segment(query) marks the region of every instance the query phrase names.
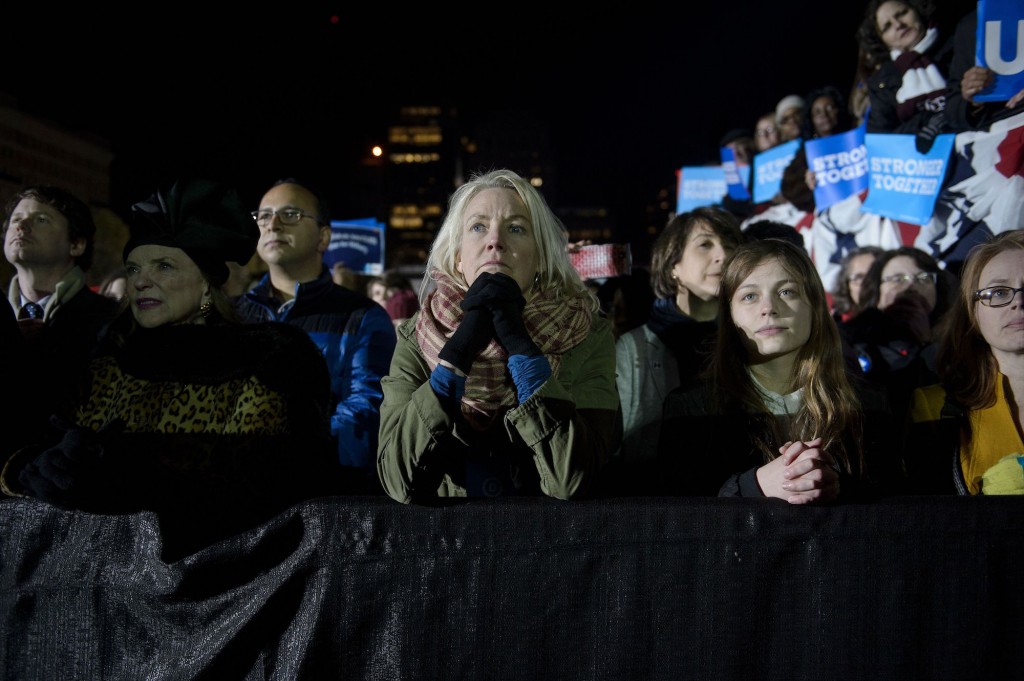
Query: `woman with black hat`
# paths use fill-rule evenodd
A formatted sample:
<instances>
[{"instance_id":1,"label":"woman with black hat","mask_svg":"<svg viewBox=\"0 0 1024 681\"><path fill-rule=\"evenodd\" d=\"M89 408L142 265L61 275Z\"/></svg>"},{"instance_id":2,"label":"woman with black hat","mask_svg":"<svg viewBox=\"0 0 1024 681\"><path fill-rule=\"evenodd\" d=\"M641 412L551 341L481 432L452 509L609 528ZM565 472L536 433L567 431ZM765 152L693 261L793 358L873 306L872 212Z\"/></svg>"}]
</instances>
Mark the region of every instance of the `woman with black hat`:
<instances>
[{"instance_id":1,"label":"woman with black hat","mask_svg":"<svg viewBox=\"0 0 1024 681\"><path fill-rule=\"evenodd\" d=\"M189 551L262 522L299 501L326 493L333 453L329 438L330 383L322 354L304 331L282 323L239 325L220 289L229 274L225 261L246 262L255 250L259 229L233 189L205 180L182 181L132 207L131 237L124 250L130 308L110 326L90 369L84 396L74 413L56 415L52 420L58 430L49 442L21 449L3 466L0 483L5 494L36 497L62 506L100 512L157 511L165 537L165 551Z\"/></svg>"}]
</instances>

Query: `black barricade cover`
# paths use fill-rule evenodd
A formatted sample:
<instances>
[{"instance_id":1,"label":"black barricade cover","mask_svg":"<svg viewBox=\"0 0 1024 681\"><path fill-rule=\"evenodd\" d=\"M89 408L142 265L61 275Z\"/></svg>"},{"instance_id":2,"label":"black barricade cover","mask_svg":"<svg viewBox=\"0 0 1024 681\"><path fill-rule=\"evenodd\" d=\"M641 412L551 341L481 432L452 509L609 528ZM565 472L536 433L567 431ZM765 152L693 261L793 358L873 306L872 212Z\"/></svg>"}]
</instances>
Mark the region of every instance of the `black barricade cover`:
<instances>
[{"instance_id":1,"label":"black barricade cover","mask_svg":"<svg viewBox=\"0 0 1024 681\"><path fill-rule=\"evenodd\" d=\"M1020 498L906 498L830 508L789 506L782 502L736 499L624 499L566 502L544 499L482 500L435 507L405 506L383 498L338 497L304 503L249 532L168 562L157 521L153 515L99 516L62 510L29 499L0 501L0 676L4 679L531 679L1021 679L1020 641L1024 628L1024 501Z\"/></svg>"}]
</instances>

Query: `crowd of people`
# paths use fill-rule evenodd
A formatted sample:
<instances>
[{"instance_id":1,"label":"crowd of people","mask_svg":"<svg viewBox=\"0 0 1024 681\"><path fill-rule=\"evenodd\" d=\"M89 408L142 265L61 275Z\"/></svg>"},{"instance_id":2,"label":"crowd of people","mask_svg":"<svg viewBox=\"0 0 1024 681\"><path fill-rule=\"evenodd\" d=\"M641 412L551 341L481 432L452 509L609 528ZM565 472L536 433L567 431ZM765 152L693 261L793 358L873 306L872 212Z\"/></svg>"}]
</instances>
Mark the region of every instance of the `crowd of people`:
<instances>
[{"instance_id":1,"label":"crowd of people","mask_svg":"<svg viewBox=\"0 0 1024 681\"><path fill-rule=\"evenodd\" d=\"M330 242L330 210L314 187L289 176L268 187L256 207L245 207L233 186L185 177L132 205L122 267L97 292L85 284L97 230L87 205L60 187L30 185L10 198L3 210L4 255L14 269L4 314L7 384L18 386L17 405L6 411L0 491L100 513L153 510L183 552L250 526L299 501L326 495L387 495L402 503L431 503L443 498L529 495L568 499L642 495L773 497L794 504L827 504L905 494L1024 493L1022 417L1024 358L1024 220L1001 225L968 252L960 275L915 245L866 245L846 249L834 282L824 280L798 229L762 210L717 204L673 216L655 242L649 268L630 273L630 286L616 287L622 318L572 266L566 230L539 190L511 169L476 173L453 192L418 289L391 270L361 286L322 259ZM866 115L869 130L913 130L926 138L970 117L977 126L982 106L947 115L951 74L925 0L871 0L862 33L865 109L853 112L835 86L784 98L758 121L749 142L754 153L786 141L827 136ZM780 200L813 212L813 176L798 155L784 179ZM985 85L986 73L963 69L961 99L966 102ZM234 275L255 257L265 268L253 281ZM1011 114L1024 97L1001 107Z\"/></svg>"},{"instance_id":2,"label":"crowd of people","mask_svg":"<svg viewBox=\"0 0 1024 681\"><path fill-rule=\"evenodd\" d=\"M741 220L742 228L765 219L789 224L799 230L828 290L836 288L841 257L852 248L914 246L931 254L943 269L958 273L970 248L1003 230L1024 212L1024 193L1019 188L1021 133L1024 128L1024 88L1000 101L975 101L992 90L997 74L990 68L976 65L977 9L959 18L944 16L933 0L870 0L855 34L858 47L857 67L850 90L835 82L822 84L806 92L781 96L775 109L753 119L750 129L732 130L720 139L720 146L732 148L738 164L756 165L756 156L786 144L798 144L783 172L778 192L768 200L738 199L726 194L721 203ZM877 207L867 207L869 188L818 206L817 175L807 166L806 143L849 133L860 125L867 134L910 136L917 154L928 154L939 136L954 137L931 215L911 222L879 213Z\"/></svg>"}]
</instances>

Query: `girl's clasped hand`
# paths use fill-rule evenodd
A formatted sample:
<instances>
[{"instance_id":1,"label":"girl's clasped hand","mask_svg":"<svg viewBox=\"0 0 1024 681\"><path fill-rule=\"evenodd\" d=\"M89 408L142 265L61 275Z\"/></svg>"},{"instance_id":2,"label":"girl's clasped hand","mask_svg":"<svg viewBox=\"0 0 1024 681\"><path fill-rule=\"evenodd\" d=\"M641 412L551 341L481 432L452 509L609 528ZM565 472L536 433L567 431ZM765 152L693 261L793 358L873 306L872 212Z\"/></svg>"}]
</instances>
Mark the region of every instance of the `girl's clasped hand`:
<instances>
[{"instance_id":1,"label":"girl's clasped hand","mask_svg":"<svg viewBox=\"0 0 1024 681\"><path fill-rule=\"evenodd\" d=\"M801 504L832 501L839 497L839 477L835 467L837 463L821 448L822 438L818 437L807 442L789 441L779 447L780 456L760 468L757 473L758 482L766 496L781 498L792 504Z\"/></svg>"}]
</instances>

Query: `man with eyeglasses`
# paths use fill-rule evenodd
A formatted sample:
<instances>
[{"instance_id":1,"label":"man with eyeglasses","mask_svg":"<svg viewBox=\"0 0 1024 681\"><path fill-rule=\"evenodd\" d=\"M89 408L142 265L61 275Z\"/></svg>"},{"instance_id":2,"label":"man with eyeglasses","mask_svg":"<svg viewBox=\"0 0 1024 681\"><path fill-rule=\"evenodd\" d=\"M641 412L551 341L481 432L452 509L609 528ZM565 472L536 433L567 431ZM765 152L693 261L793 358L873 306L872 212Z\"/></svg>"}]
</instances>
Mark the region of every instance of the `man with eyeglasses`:
<instances>
[{"instance_id":1,"label":"man with eyeglasses","mask_svg":"<svg viewBox=\"0 0 1024 681\"><path fill-rule=\"evenodd\" d=\"M387 373L396 344L394 326L385 309L364 295L335 284L323 258L330 242L331 230L326 208L315 192L294 178L277 181L263 196L253 216L260 230L257 252L269 269L257 285L237 299L236 310L242 320L248 322L280 321L298 326L308 333L325 355L336 406L331 418L331 431L337 442L339 463L343 469L343 493L364 494L383 494L376 472L376 453L382 398L381 377Z\"/></svg>"}]
</instances>

